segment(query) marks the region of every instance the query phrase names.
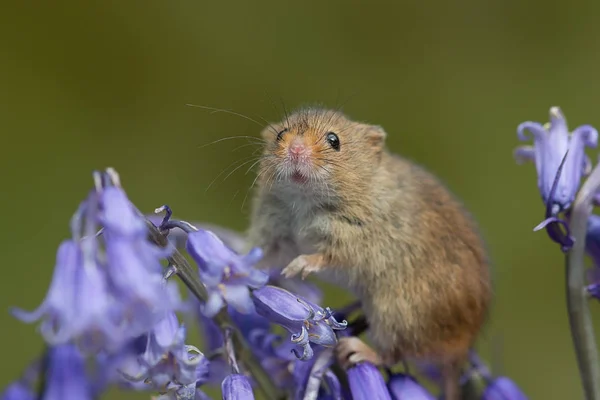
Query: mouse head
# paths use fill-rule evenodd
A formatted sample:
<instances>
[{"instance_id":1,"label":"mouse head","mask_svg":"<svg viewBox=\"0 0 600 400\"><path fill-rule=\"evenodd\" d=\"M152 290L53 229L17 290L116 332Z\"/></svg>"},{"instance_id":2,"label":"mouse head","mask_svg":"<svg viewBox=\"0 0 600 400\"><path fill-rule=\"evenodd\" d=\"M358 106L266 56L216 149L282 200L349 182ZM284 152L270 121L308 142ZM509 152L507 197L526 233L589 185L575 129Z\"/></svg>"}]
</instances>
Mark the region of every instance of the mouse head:
<instances>
[{"instance_id":1,"label":"mouse head","mask_svg":"<svg viewBox=\"0 0 600 400\"><path fill-rule=\"evenodd\" d=\"M363 186L373 173L379 163L384 146L386 134L381 127L353 121L338 111L316 108L304 108L293 113L280 122L269 126L263 130L262 136L266 143L260 173L267 180L273 180L272 184L280 184L305 190L314 188L339 189L346 185Z\"/></svg>"}]
</instances>

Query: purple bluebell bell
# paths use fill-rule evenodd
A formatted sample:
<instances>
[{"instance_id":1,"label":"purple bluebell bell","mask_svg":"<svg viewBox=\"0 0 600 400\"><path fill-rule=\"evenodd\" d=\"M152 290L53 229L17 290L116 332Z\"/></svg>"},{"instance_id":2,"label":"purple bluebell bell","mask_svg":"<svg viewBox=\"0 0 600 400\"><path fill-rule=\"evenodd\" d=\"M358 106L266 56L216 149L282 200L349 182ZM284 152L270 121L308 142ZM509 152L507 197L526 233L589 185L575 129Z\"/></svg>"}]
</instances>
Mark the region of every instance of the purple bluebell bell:
<instances>
[{"instance_id":1,"label":"purple bluebell bell","mask_svg":"<svg viewBox=\"0 0 600 400\"><path fill-rule=\"evenodd\" d=\"M177 308L180 302L177 286L172 282L163 282L161 260L169 252L152 245L146 238L147 231L144 220L135 211L122 189L115 187L109 187L91 192L72 219L73 240L63 242L58 251L54 275L47 295L41 306L33 312L27 313L18 309L14 310L15 316L28 323L42 318L41 333L49 344L59 344L74 339L86 350L97 351L102 348L116 351L129 340L149 330L164 312ZM96 235L102 223L102 235Z\"/></svg>"},{"instance_id":2,"label":"purple bluebell bell","mask_svg":"<svg viewBox=\"0 0 600 400\"><path fill-rule=\"evenodd\" d=\"M587 226L586 237L586 241L585 245L587 254L591 257L594 262L595 267L600 268L600 215L593 214L588 217Z\"/></svg>"},{"instance_id":3,"label":"purple bluebell bell","mask_svg":"<svg viewBox=\"0 0 600 400\"><path fill-rule=\"evenodd\" d=\"M332 349L320 347L315 350L314 356L309 360L303 360L295 359L292 369L293 385L295 388L293 395L294 400L301 400L305 398L315 398L315 394L318 400L339 400L343 398L351 398L348 394L343 391L337 376L332 372L330 368L334 363L334 358Z\"/></svg>"},{"instance_id":4,"label":"purple bluebell bell","mask_svg":"<svg viewBox=\"0 0 600 400\"><path fill-rule=\"evenodd\" d=\"M377 368L369 362L361 362L348 369L347 374L351 393L354 400L370 400L374 399L383 400L392 400L391 396L383 377Z\"/></svg>"},{"instance_id":5,"label":"purple bluebell bell","mask_svg":"<svg viewBox=\"0 0 600 400\"><path fill-rule=\"evenodd\" d=\"M587 224L586 241L585 245L587 253L593 261L593 265L587 272L587 278L589 283L586 288L589 295L597 299L600 299L600 215L591 214L588 218Z\"/></svg>"},{"instance_id":6,"label":"purple bluebell bell","mask_svg":"<svg viewBox=\"0 0 600 400\"><path fill-rule=\"evenodd\" d=\"M46 381L42 400L62 400L70 398L81 400L93 399L92 389L88 375L86 370L84 357L74 345L69 344L52 347L49 351Z\"/></svg>"},{"instance_id":7,"label":"purple bluebell bell","mask_svg":"<svg viewBox=\"0 0 600 400\"><path fill-rule=\"evenodd\" d=\"M229 374L224 380L221 385L222 391L222 400L252 400L255 398L252 389L249 379L245 376L241 374Z\"/></svg>"},{"instance_id":8,"label":"purple bluebell bell","mask_svg":"<svg viewBox=\"0 0 600 400\"><path fill-rule=\"evenodd\" d=\"M56 266L50 287L45 299L37 309L29 313L19 309L13 309L13 314L19 319L28 323L41 319L40 331L47 342L53 345L62 344L76 338L84 338L83 342L90 341L92 337L104 344L108 342L113 343L120 341L118 335L119 329L116 319L117 306L111 301L106 277L94 259L94 255L84 254L82 247L86 250L93 239L88 237L78 243L72 240L66 240L59 247L57 254Z\"/></svg>"},{"instance_id":9,"label":"purple bluebell bell","mask_svg":"<svg viewBox=\"0 0 600 400\"><path fill-rule=\"evenodd\" d=\"M147 229L145 220L138 213L128 199L124 191L117 187L105 187L100 194L100 211L98 218L103 226L103 233L106 263L106 269L116 296L119 302L124 305L124 314L132 314L137 317L131 320L128 328L130 333L136 336L146 331L166 312L180 308L180 301L178 289L174 282L164 282L163 277L163 268L160 261L170 254L170 249L161 249L147 240Z\"/></svg>"},{"instance_id":10,"label":"purple bluebell bell","mask_svg":"<svg viewBox=\"0 0 600 400\"><path fill-rule=\"evenodd\" d=\"M480 400L527 400L527 397L513 381L506 377L498 377L490 382L486 388Z\"/></svg>"},{"instance_id":11,"label":"purple bluebell bell","mask_svg":"<svg viewBox=\"0 0 600 400\"><path fill-rule=\"evenodd\" d=\"M303 360L309 359L314 355L310 343L328 347L333 347L338 342L334 330L346 329L347 321L340 322L336 321L328 307L324 309L317 305L309 302L281 288L268 285L253 292L253 299L256 306L257 312L272 322L282 326L292 334L291 341L295 344L302 347L302 354L293 348L294 355Z\"/></svg>"},{"instance_id":12,"label":"purple bluebell bell","mask_svg":"<svg viewBox=\"0 0 600 400\"><path fill-rule=\"evenodd\" d=\"M569 134L566 120L559 107L551 107L550 112L550 123L545 126L536 122L525 122L519 125L517 129L519 140L524 141L530 140L525 132L529 131L533 136L534 146L519 146L514 153L518 163L527 160L535 161L538 179L538 188L545 204L549 204L558 211L568 209L574 200L581 178L589 172L591 163L584 151L586 146L596 148L598 143L598 131L590 125L583 125L578 127ZM552 188L560 163L568 151L562 174L558 180L556 190L550 197Z\"/></svg>"},{"instance_id":13,"label":"purple bluebell bell","mask_svg":"<svg viewBox=\"0 0 600 400\"><path fill-rule=\"evenodd\" d=\"M422 386L418 382L414 377L401 373L391 375L387 384L390 394L393 400L434 400L437 399Z\"/></svg>"},{"instance_id":14,"label":"purple bluebell bell","mask_svg":"<svg viewBox=\"0 0 600 400\"><path fill-rule=\"evenodd\" d=\"M133 382L130 386L140 390L145 387L140 382L149 385L145 388L156 390L165 395L169 393L176 395L181 399L194 399L199 386L207 381L209 368L209 362L197 348L185 344L185 327L179 324L176 315L172 312L168 312L155 326L153 330L146 336L146 345L141 353L138 346L130 349L130 354L118 359L117 369L127 381Z\"/></svg>"},{"instance_id":15,"label":"purple bluebell bell","mask_svg":"<svg viewBox=\"0 0 600 400\"><path fill-rule=\"evenodd\" d=\"M0 400L35 400L37 396L25 382L19 380L12 383L6 387L4 391L0 395Z\"/></svg>"},{"instance_id":16,"label":"purple bluebell bell","mask_svg":"<svg viewBox=\"0 0 600 400\"><path fill-rule=\"evenodd\" d=\"M268 274L252 268L262 257L262 252L259 248L255 248L245 255L241 255L228 248L213 232L202 230L189 232L186 247L187 251L197 264L199 268L199 274L209 293L209 298L204 307L203 311L206 316L213 317L227 303L239 311L245 313L254 311L254 306L250 298L250 288L260 288L268 281Z\"/></svg>"}]
</instances>

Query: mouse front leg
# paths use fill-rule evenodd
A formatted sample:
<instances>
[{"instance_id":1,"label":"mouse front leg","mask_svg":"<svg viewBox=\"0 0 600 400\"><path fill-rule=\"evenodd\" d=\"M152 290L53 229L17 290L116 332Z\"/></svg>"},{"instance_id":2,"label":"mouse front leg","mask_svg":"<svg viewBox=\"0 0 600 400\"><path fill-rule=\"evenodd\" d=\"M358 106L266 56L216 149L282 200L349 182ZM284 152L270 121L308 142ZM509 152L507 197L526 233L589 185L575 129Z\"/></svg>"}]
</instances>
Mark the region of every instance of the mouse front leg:
<instances>
[{"instance_id":1,"label":"mouse front leg","mask_svg":"<svg viewBox=\"0 0 600 400\"><path fill-rule=\"evenodd\" d=\"M301 255L297 257L282 270L281 274L287 278L291 278L301 273L302 280L304 279L311 273L316 273L322 270L325 265L325 259L323 255L319 253L312 254L306 255Z\"/></svg>"},{"instance_id":2,"label":"mouse front leg","mask_svg":"<svg viewBox=\"0 0 600 400\"><path fill-rule=\"evenodd\" d=\"M385 366L385 362L376 351L360 339L352 336L353 337L343 337L338 339L338 343L336 347L336 356L338 364L347 369L361 362L368 362L377 367L381 367Z\"/></svg>"}]
</instances>

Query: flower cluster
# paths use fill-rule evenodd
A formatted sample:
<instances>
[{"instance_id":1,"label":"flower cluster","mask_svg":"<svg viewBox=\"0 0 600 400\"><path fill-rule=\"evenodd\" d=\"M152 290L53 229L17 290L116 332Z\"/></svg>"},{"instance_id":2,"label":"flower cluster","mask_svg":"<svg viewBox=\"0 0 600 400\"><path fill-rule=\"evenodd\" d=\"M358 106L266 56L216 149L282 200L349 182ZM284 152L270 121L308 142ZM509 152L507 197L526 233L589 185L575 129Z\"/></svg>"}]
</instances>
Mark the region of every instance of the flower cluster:
<instances>
[{"instance_id":1,"label":"flower cluster","mask_svg":"<svg viewBox=\"0 0 600 400\"><path fill-rule=\"evenodd\" d=\"M538 188L546 208L545 220L534 229L538 230L545 227L552 240L560 244L564 252L568 250L573 246L573 239L570 234L568 223L569 210L574 201L582 178L588 175L591 170L591 162L584 152L586 147L596 148L598 144L598 131L590 125L583 125L578 127L570 133L564 116L559 107L551 107L550 112L550 122L545 125L535 122L524 122L517 127L518 138L522 141L528 140L527 130L533 135L533 146L529 145L519 146L514 153L516 162L533 161L536 167ZM562 213L565 217L561 218Z\"/></svg>"},{"instance_id":2,"label":"flower cluster","mask_svg":"<svg viewBox=\"0 0 600 400\"><path fill-rule=\"evenodd\" d=\"M344 313L334 313L329 307L321 307L322 295L317 287L298 279L285 279L253 268L263 255L257 247L243 254L244 238L220 228L219 234L186 222L171 219L171 210L165 205L155 212L166 212L164 218L143 216L129 200L114 170L94 174L96 185L71 219L71 236L59 245L51 284L41 305L31 313L14 308L13 315L24 322L39 322L40 332L48 347L41 359L31 364L22 377L5 388L2 399L98 399L110 385L126 390L157 392L156 400L208 400L207 389L220 389L222 399L253 399L255 391L260 389L270 398L278 398L282 392L294 399L341 400L376 398L417 400L436 398L411 375L398 373L384 374L370 363L360 363L343 372L335 368L335 347L339 337L357 333L343 318L360 307L358 303L345 308ZM496 399L501 391L509 399L520 400L525 398L509 379L486 376L487 383L480 399ZM204 335L204 352L186 342L186 326L180 322L179 313L195 319ZM189 289L188 299L182 299L173 276L178 276ZM184 249L195 265L190 266L180 252Z\"/></svg>"},{"instance_id":3,"label":"flower cluster","mask_svg":"<svg viewBox=\"0 0 600 400\"><path fill-rule=\"evenodd\" d=\"M537 172L538 188L546 208L545 219L535 230L546 228L551 239L559 244L564 252L570 250L574 243L569 226L572 206L581 184L581 179L589 175L592 169L592 162L585 152L585 147L596 148L598 144L598 131L590 125L579 126L569 133L565 117L559 107L551 107L550 112L550 122L545 125L535 122L524 122L517 127L519 140L527 140L526 131L532 132L534 145L517 146L514 154L517 162L534 161ZM590 284L587 289L593 297L600 298L600 216L592 214L588 219L585 243L586 252L594 262L595 268L588 272ZM593 198L595 205L600 204L600 191Z\"/></svg>"}]
</instances>

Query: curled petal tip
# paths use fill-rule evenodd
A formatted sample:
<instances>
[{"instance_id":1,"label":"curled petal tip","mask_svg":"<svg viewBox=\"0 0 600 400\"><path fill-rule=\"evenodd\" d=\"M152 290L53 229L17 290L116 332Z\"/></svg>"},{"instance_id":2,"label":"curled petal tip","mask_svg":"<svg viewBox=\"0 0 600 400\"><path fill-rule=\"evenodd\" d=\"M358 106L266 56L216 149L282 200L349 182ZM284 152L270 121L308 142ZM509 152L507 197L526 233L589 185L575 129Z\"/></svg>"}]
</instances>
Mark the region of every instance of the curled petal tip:
<instances>
[{"instance_id":1,"label":"curled petal tip","mask_svg":"<svg viewBox=\"0 0 600 400\"><path fill-rule=\"evenodd\" d=\"M580 136L585 146L592 148L596 148L598 144L598 133L597 129L590 125L583 125L576 128L572 133L573 136Z\"/></svg>"},{"instance_id":2,"label":"curled petal tip","mask_svg":"<svg viewBox=\"0 0 600 400\"><path fill-rule=\"evenodd\" d=\"M522 123L518 125L517 130L517 134L520 141L526 141L530 140L530 139L526 132L527 130L533 134L534 138L538 139L543 138L546 133L546 130L543 125L537 122L528 121Z\"/></svg>"},{"instance_id":3,"label":"curled petal tip","mask_svg":"<svg viewBox=\"0 0 600 400\"><path fill-rule=\"evenodd\" d=\"M528 146L520 146L516 148L513 152L513 156L517 164L523 164L526 162L535 160L535 151L533 146L526 145Z\"/></svg>"}]
</instances>

